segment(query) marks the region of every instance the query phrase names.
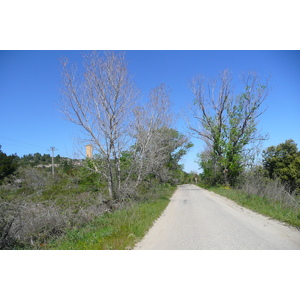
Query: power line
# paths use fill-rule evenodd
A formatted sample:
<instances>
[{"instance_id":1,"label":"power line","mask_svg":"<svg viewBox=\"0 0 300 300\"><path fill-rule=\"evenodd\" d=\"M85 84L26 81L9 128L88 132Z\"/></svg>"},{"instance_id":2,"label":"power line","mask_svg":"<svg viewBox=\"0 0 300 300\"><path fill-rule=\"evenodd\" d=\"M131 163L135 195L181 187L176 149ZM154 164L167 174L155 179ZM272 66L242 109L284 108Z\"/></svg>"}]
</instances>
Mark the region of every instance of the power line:
<instances>
[{"instance_id":1,"label":"power line","mask_svg":"<svg viewBox=\"0 0 300 300\"><path fill-rule=\"evenodd\" d=\"M19 143L27 145L33 147L39 148L44 150L47 148L36 145L24 142L9 138L1 136L0 137L1 139L5 139L10 141ZM12 145L15 146L17 145Z\"/></svg>"}]
</instances>

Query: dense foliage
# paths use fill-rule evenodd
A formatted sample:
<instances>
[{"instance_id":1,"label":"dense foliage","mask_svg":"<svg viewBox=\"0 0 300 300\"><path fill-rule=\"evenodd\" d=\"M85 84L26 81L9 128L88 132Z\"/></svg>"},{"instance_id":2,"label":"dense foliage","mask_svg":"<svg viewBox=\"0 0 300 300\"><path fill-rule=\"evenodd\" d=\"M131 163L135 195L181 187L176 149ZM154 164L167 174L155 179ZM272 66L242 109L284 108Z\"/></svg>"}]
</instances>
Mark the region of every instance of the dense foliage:
<instances>
[{"instance_id":1,"label":"dense foliage","mask_svg":"<svg viewBox=\"0 0 300 300\"><path fill-rule=\"evenodd\" d=\"M19 165L26 166L30 165L32 167L41 165L44 166L49 165L52 163L52 159L50 155L51 154L47 154L33 153L35 154L30 154L24 155L18 159L18 161ZM66 158L59 157L61 156L59 155L58 155L54 157L54 163L57 164L61 163L64 160L66 160Z\"/></svg>"},{"instance_id":2,"label":"dense foliage","mask_svg":"<svg viewBox=\"0 0 300 300\"><path fill-rule=\"evenodd\" d=\"M6 155L1 149L1 144L0 147L0 185L2 181L2 180L9 175L14 173L16 171L17 167L17 156L15 155Z\"/></svg>"},{"instance_id":3,"label":"dense foliage","mask_svg":"<svg viewBox=\"0 0 300 300\"><path fill-rule=\"evenodd\" d=\"M285 184L288 190L292 192L295 191L298 193L300 192L300 152L297 147L297 144L291 139L290 139L276 146L272 146L263 151L263 167L266 171L267 176L273 179L277 177Z\"/></svg>"}]
</instances>

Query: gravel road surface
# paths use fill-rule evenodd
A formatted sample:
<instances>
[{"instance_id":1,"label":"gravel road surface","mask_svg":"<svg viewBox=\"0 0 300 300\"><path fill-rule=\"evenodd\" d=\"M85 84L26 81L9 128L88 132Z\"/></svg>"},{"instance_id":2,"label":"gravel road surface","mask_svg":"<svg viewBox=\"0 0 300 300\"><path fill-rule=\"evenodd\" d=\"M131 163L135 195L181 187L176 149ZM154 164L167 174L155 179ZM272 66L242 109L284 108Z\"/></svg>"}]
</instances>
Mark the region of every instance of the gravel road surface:
<instances>
[{"instance_id":1,"label":"gravel road surface","mask_svg":"<svg viewBox=\"0 0 300 300\"><path fill-rule=\"evenodd\" d=\"M188 185L179 186L166 209L147 234L142 241L135 246L135 250L190 250L194 249L213 250L227 250L234 249L239 250L246 249L244 250L264 249L268 250L285 249L300 249L300 233L297 229L291 228L279 222L253 212L236 204L236 203L226 198L209 191L200 188L194 185Z\"/></svg>"}]
</instances>

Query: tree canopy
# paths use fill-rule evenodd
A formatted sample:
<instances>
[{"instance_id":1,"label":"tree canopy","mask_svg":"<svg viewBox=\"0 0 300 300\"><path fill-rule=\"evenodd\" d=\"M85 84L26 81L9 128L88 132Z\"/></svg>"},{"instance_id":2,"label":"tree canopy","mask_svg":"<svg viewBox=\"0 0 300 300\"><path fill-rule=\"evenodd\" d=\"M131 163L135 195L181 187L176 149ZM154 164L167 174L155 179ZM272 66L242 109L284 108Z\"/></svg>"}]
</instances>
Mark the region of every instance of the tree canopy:
<instances>
[{"instance_id":1,"label":"tree canopy","mask_svg":"<svg viewBox=\"0 0 300 300\"><path fill-rule=\"evenodd\" d=\"M267 173L270 178L279 177L283 183L285 183L291 191L297 190L298 194L300 190L300 153L294 140L290 139L276 146L271 146L263 151L263 166Z\"/></svg>"},{"instance_id":2,"label":"tree canopy","mask_svg":"<svg viewBox=\"0 0 300 300\"><path fill-rule=\"evenodd\" d=\"M191 83L191 89L194 95L194 105L193 110L194 118L197 122L195 125L189 124L189 128L194 135L203 140L206 144L206 148L204 152L200 154L200 165L204 171L204 176L213 184L218 183L222 183L234 185L240 173L252 157L253 144L258 142L267 138L267 136L260 133L257 126L259 116L264 112L262 105L268 94L268 89L267 84L262 84L255 73L249 73L242 78L243 92L239 94L235 95L233 91L231 73L227 70L223 71L218 79L208 81L204 78L199 76L193 79Z\"/></svg>"},{"instance_id":3,"label":"tree canopy","mask_svg":"<svg viewBox=\"0 0 300 300\"><path fill-rule=\"evenodd\" d=\"M16 154L12 155L8 155L6 154L1 150L2 146L0 144L0 184L4 178L11 174L15 172L17 168L17 163L16 158L17 160L17 156Z\"/></svg>"}]
</instances>

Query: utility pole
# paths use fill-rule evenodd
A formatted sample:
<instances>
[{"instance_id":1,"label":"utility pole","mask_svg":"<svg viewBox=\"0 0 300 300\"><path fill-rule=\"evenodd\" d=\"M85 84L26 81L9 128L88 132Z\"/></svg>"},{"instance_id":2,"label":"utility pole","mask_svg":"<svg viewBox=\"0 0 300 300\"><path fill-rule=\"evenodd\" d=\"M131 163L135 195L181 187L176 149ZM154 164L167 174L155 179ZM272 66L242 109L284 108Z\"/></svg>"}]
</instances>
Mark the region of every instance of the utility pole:
<instances>
[{"instance_id":1,"label":"utility pole","mask_svg":"<svg viewBox=\"0 0 300 300\"><path fill-rule=\"evenodd\" d=\"M59 150L54 148L56 147L50 147L50 150L47 151L52 151L52 173L54 179L54 151Z\"/></svg>"}]
</instances>

